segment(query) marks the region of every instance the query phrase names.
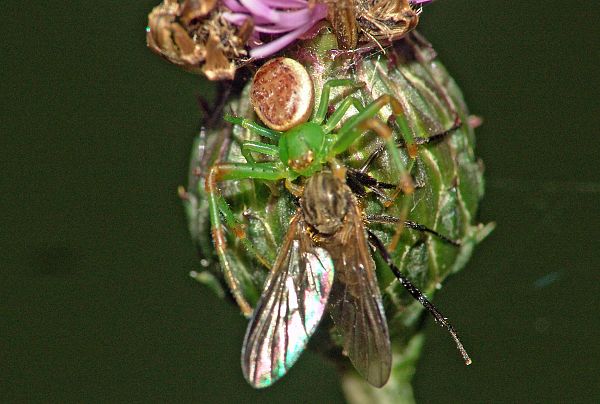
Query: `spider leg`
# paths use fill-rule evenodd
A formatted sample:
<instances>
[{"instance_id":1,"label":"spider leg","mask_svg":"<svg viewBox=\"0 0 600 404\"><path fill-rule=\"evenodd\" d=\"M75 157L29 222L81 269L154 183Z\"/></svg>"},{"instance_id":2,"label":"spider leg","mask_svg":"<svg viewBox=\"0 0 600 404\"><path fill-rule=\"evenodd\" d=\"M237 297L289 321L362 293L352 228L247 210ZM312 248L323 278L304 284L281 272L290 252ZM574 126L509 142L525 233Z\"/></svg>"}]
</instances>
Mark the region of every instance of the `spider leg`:
<instances>
[{"instance_id":1,"label":"spider leg","mask_svg":"<svg viewBox=\"0 0 600 404\"><path fill-rule=\"evenodd\" d=\"M250 141L246 141L241 143L240 147L241 153L248 163L256 163L251 153L252 152L260 153L260 154L272 156L279 156L279 149L277 146L264 143L260 142Z\"/></svg>"},{"instance_id":2,"label":"spider leg","mask_svg":"<svg viewBox=\"0 0 600 404\"><path fill-rule=\"evenodd\" d=\"M442 141L448 136L451 135L462 126L461 120L457 117L453 126L447 130L440 133L435 134L426 138L418 137L414 137L415 144L419 146L421 145L435 143ZM367 158L363 164L358 170L362 173L366 173L369 169L374 160L386 149L386 145L382 145L374 150ZM406 147L405 139L398 139L397 141L397 145L400 149Z\"/></svg>"},{"instance_id":3,"label":"spider leg","mask_svg":"<svg viewBox=\"0 0 600 404\"><path fill-rule=\"evenodd\" d=\"M369 105L362 111L347 120L337 134L337 138L334 142L330 154L334 156L347 150L356 139L362 135L368 130L373 130L384 141L394 167L400 175L400 185L406 194L410 194L413 190L412 180L407 169L404 165L401 157L394 140L392 130L380 120L373 118L381 108L390 102L391 96L382 96Z\"/></svg>"},{"instance_id":4,"label":"spider leg","mask_svg":"<svg viewBox=\"0 0 600 404\"><path fill-rule=\"evenodd\" d=\"M365 108L361 101L355 97L349 96L343 100L335 111L323 126L324 133L330 133L335 127L343 118L346 113L351 106L354 106L357 111L361 112Z\"/></svg>"},{"instance_id":5,"label":"spider leg","mask_svg":"<svg viewBox=\"0 0 600 404\"><path fill-rule=\"evenodd\" d=\"M329 103L330 99L330 94L331 88L335 87L346 86L356 88L364 87L364 83L357 83L356 81L349 79L335 79L327 81L324 85L321 92L321 96L317 110L314 119L311 121L320 125L324 122L326 116Z\"/></svg>"},{"instance_id":6,"label":"spider leg","mask_svg":"<svg viewBox=\"0 0 600 404\"><path fill-rule=\"evenodd\" d=\"M336 155L348 149L353 142L367 130L372 130L382 138L391 161L400 178L398 186L390 201L385 204L389 206L394 201L401 191L406 195L414 193L414 184L410 174L416 158L417 148L412 132L409 127L402 105L397 99L388 94L378 98L365 107L362 111L347 120L339 131L331 149L331 154ZM390 105L403 140L407 147L409 158L407 166L405 168L391 129L380 120L374 118L385 105ZM391 244L393 250L398 245L403 227L403 223L408 214L410 198L403 198L400 208L400 216L402 220L398 225Z\"/></svg>"},{"instance_id":7,"label":"spider leg","mask_svg":"<svg viewBox=\"0 0 600 404\"><path fill-rule=\"evenodd\" d=\"M225 115L223 119L228 122L239 125L240 126L251 131L253 133L260 136L266 137L273 140L278 140L282 133L278 131L273 130L260 125L252 120L231 115Z\"/></svg>"},{"instance_id":8,"label":"spider leg","mask_svg":"<svg viewBox=\"0 0 600 404\"><path fill-rule=\"evenodd\" d=\"M226 225L234 232L243 245L259 259L265 261L267 267L272 267L260 255L246 237L243 229L224 199L217 186L217 182L228 180L253 179L277 180L285 177L285 173L274 163L217 163L211 167L206 178L205 187L209 202L209 212L211 223L211 232L217 255L227 283L234 298L245 316L249 317L252 312L252 308L243 295L241 282L250 283L245 273L231 263L228 257L227 244L225 233L225 226L222 221L221 214L225 219Z\"/></svg>"},{"instance_id":9,"label":"spider leg","mask_svg":"<svg viewBox=\"0 0 600 404\"><path fill-rule=\"evenodd\" d=\"M411 195L414 191L414 186L410 172L414 164L414 160L409 159L408 167L404 167L398 150L394 142L391 129L380 120L375 118L368 118L364 120L355 123L355 127L344 133L340 130L340 136L337 143L333 145L333 152L340 153L344 149L336 149L336 146L340 147L343 146L347 147L357 138L367 130L372 130L384 140L386 147L393 163L400 174L400 182L396 189L395 193L383 204L390 207L401 191L406 195ZM398 223L394 236L392 239L391 247L395 249L399 241L403 226L403 222L407 218L410 206L410 198L403 198L399 207L400 216L403 220ZM369 106L362 112L368 111Z\"/></svg>"}]
</instances>

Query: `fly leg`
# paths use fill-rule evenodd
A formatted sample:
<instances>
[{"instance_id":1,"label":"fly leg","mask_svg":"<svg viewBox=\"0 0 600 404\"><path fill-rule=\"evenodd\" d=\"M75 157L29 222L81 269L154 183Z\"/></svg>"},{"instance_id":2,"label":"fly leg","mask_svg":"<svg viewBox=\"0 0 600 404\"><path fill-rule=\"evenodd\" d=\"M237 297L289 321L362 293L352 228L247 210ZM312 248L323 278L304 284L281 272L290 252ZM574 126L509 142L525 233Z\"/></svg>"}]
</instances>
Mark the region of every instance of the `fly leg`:
<instances>
[{"instance_id":1,"label":"fly leg","mask_svg":"<svg viewBox=\"0 0 600 404\"><path fill-rule=\"evenodd\" d=\"M377 250L396 277L411 295L415 299L421 303L434 317L435 321L443 327L447 329L456 344L459 351L466 365L470 365L472 361L463 346L456 332L448 320L427 298L421 291L410 282L410 280L403 275L394 263L390 255L383 244L375 234L368 230L367 230L369 241L373 250Z\"/></svg>"},{"instance_id":2,"label":"fly leg","mask_svg":"<svg viewBox=\"0 0 600 404\"><path fill-rule=\"evenodd\" d=\"M381 182L367 174L350 167L346 167L346 184L349 186L353 193L360 197L364 197L367 193L367 189L376 194L385 203L390 203L391 201L390 197L385 192L385 190L397 188L392 184Z\"/></svg>"},{"instance_id":3,"label":"fly leg","mask_svg":"<svg viewBox=\"0 0 600 404\"><path fill-rule=\"evenodd\" d=\"M438 232L428 227L413 221L404 220L403 221L399 218L393 216L385 215L366 215L366 221L370 223L398 224L402 222L405 227L424 233L430 234L436 237L443 242L458 247L462 246L460 240L454 240L441 234Z\"/></svg>"}]
</instances>

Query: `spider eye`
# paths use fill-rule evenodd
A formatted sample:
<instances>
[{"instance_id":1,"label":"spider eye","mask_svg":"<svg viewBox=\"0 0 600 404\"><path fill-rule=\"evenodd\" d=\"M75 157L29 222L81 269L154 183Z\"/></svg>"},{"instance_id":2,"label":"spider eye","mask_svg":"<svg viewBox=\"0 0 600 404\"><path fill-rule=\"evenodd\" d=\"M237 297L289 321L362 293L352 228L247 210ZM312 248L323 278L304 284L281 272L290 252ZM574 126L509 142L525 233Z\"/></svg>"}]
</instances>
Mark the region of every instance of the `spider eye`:
<instances>
[{"instance_id":1,"label":"spider eye","mask_svg":"<svg viewBox=\"0 0 600 404\"><path fill-rule=\"evenodd\" d=\"M280 131L286 131L307 121L313 111L314 99L314 89L312 80L306 69L298 62L289 58L279 57L268 62L258 69L253 80L250 92L250 99L256 113L265 124L272 129Z\"/></svg>"}]
</instances>

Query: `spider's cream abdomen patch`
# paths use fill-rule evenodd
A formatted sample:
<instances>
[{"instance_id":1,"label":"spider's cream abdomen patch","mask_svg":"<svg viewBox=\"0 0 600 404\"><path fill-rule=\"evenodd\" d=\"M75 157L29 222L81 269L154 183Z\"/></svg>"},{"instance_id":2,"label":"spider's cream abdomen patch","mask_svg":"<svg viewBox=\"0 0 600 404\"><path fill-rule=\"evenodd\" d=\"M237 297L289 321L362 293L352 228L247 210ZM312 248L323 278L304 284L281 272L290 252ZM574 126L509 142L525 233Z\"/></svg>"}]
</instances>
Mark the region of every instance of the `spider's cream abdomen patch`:
<instances>
[{"instance_id":1,"label":"spider's cream abdomen patch","mask_svg":"<svg viewBox=\"0 0 600 404\"><path fill-rule=\"evenodd\" d=\"M288 58L280 57L272 60L263 65L256 73L251 87L250 98L255 111L261 120L272 129L280 131L286 131L308 120L313 110L314 98L314 89L312 80L305 68L295 60Z\"/></svg>"}]
</instances>

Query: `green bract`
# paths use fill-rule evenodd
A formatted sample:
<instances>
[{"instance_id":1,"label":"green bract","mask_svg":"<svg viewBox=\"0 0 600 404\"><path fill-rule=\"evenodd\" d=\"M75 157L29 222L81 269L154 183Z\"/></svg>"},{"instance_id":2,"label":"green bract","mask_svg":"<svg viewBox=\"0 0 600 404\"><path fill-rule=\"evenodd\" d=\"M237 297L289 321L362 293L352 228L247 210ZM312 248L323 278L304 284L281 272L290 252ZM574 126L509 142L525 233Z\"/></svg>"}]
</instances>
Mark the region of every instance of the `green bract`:
<instances>
[{"instance_id":1,"label":"green bract","mask_svg":"<svg viewBox=\"0 0 600 404\"><path fill-rule=\"evenodd\" d=\"M468 113L459 89L436 58L434 50L414 33L399 41L383 53L379 51L353 55L335 55L331 50L337 48L335 36L324 31L314 39L300 44L296 50L286 54L305 66L313 78L317 108L324 84L332 79L348 79L365 85L351 91L365 106L382 95L391 95L401 103L407 119L404 123L391 119L392 111L386 104L377 116L393 128L396 142L404 142L400 129L413 134L415 143L447 131L460 121L462 125L451 134L436 141L418 146L416 159L411 159L404 148L398 149L403 165L409 168L417 186L413 195L401 196L388 207L374 194L368 194L362 201L365 213L403 217L402 206L409 206L408 219L426 226L450 238L461 241L461 247L452 246L437 239L405 228L394 251L390 251L397 266L417 287L430 296L447 276L463 268L475 247L493 228L475 224L475 216L483 191L482 165L475 158L473 129L468 126ZM241 295L252 307L258 302L270 265L274 261L291 219L297 209L294 199L281 182L244 179L220 182L219 187L237 221L243 224L245 238L233 231L226 232L227 249L226 254ZM201 254L203 269L193 275L218 291L228 290L211 239L207 194L203 177L214 162L246 162L240 149L241 141L251 141L276 144L243 128L220 121L219 126L208 129L195 143L185 204L192 236ZM416 322L423 308L404 289L385 265L374 255L394 352L394 365L391 382L375 394L411 398L409 367L414 366L421 345ZM374 133L369 133L353 143L339 158L345 166L359 168L371 154L381 149L367 172L381 182L398 183L399 174L381 138ZM329 349L337 343L335 335L329 332L330 322L324 321L313 345L338 361L343 369L351 369L340 349ZM225 110L232 109L237 116L259 121L249 101L249 89L247 85L232 96ZM394 226L380 224L369 227L387 246L394 245ZM374 393L349 371L343 386L355 396L358 389L369 396ZM345 87L333 87L330 112L334 112L350 90ZM344 116L342 123L358 113L352 106ZM465 333L458 315L453 320ZM261 155L258 161L269 162L271 157ZM294 145L287 145L288 150L294 151Z\"/></svg>"}]
</instances>

